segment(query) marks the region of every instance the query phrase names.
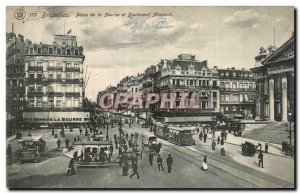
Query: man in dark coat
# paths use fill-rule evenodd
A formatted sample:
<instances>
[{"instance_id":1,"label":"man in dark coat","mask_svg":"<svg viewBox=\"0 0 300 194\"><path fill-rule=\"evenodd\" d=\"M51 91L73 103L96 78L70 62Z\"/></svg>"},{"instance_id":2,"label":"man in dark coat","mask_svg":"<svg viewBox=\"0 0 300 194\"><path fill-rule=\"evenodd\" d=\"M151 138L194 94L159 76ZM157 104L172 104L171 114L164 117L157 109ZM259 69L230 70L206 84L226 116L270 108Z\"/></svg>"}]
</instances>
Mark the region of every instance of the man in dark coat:
<instances>
[{"instance_id":1,"label":"man in dark coat","mask_svg":"<svg viewBox=\"0 0 300 194\"><path fill-rule=\"evenodd\" d=\"M69 139L67 138L66 137L65 142L66 147L68 150L69 144Z\"/></svg>"},{"instance_id":2,"label":"man in dark coat","mask_svg":"<svg viewBox=\"0 0 300 194\"><path fill-rule=\"evenodd\" d=\"M137 179L139 179L138 169L137 160L135 160L132 165L133 170L133 174L129 176L131 177L130 178L135 175L137 175Z\"/></svg>"},{"instance_id":3,"label":"man in dark coat","mask_svg":"<svg viewBox=\"0 0 300 194\"><path fill-rule=\"evenodd\" d=\"M10 159L12 153L11 146L12 145L8 144L7 149L7 155Z\"/></svg>"},{"instance_id":4,"label":"man in dark coat","mask_svg":"<svg viewBox=\"0 0 300 194\"><path fill-rule=\"evenodd\" d=\"M115 139L115 146L117 150L118 148L118 141L119 140Z\"/></svg>"},{"instance_id":5,"label":"man in dark coat","mask_svg":"<svg viewBox=\"0 0 300 194\"><path fill-rule=\"evenodd\" d=\"M199 134L200 143L201 141L202 143L203 134L202 130Z\"/></svg>"},{"instance_id":6,"label":"man in dark coat","mask_svg":"<svg viewBox=\"0 0 300 194\"><path fill-rule=\"evenodd\" d=\"M149 153L149 158L150 166L153 166L153 153Z\"/></svg>"},{"instance_id":7,"label":"man in dark coat","mask_svg":"<svg viewBox=\"0 0 300 194\"><path fill-rule=\"evenodd\" d=\"M61 144L61 140L59 138L56 143L57 143L57 149L59 149Z\"/></svg>"},{"instance_id":8,"label":"man in dark coat","mask_svg":"<svg viewBox=\"0 0 300 194\"><path fill-rule=\"evenodd\" d=\"M212 145L212 150L215 151L216 143L214 139L213 138Z\"/></svg>"},{"instance_id":9,"label":"man in dark coat","mask_svg":"<svg viewBox=\"0 0 300 194\"><path fill-rule=\"evenodd\" d=\"M224 134L224 138L226 141L227 137L227 132L225 130Z\"/></svg>"},{"instance_id":10,"label":"man in dark coat","mask_svg":"<svg viewBox=\"0 0 300 194\"><path fill-rule=\"evenodd\" d=\"M158 166L159 168L159 172L161 168L162 170L162 172L163 170L164 172L162 163L162 159L160 155L161 154L158 154L157 159Z\"/></svg>"},{"instance_id":11,"label":"man in dark coat","mask_svg":"<svg viewBox=\"0 0 300 194\"><path fill-rule=\"evenodd\" d=\"M264 168L263 165L263 155L261 150L259 156L258 154L259 163L259 167L262 166L260 167Z\"/></svg>"},{"instance_id":12,"label":"man in dark coat","mask_svg":"<svg viewBox=\"0 0 300 194\"><path fill-rule=\"evenodd\" d=\"M221 143L220 141L221 145L224 145L224 138L221 138Z\"/></svg>"},{"instance_id":13,"label":"man in dark coat","mask_svg":"<svg viewBox=\"0 0 300 194\"><path fill-rule=\"evenodd\" d=\"M204 133L204 143L206 143L207 137L207 133Z\"/></svg>"},{"instance_id":14,"label":"man in dark coat","mask_svg":"<svg viewBox=\"0 0 300 194\"><path fill-rule=\"evenodd\" d=\"M74 159L72 158L69 163L68 169L67 172L67 176L70 176L75 174Z\"/></svg>"},{"instance_id":15,"label":"man in dark coat","mask_svg":"<svg viewBox=\"0 0 300 194\"><path fill-rule=\"evenodd\" d=\"M220 136L218 136L217 141L218 146L220 143Z\"/></svg>"},{"instance_id":16,"label":"man in dark coat","mask_svg":"<svg viewBox=\"0 0 300 194\"><path fill-rule=\"evenodd\" d=\"M168 168L168 173L171 173L172 167L173 159L171 155L172 154L169 154L167 160L166 160Z\"/></svg>"},{"instance_id":17,"label":"man in dark coat","mask_svg":"<svg viewBox=\"0 0 300 194\"><path fill-rule=\"evenodd\" d=\"M268 144L266 142L265 147L265 152L268 153Z\"/></svg>"}]
</instances>

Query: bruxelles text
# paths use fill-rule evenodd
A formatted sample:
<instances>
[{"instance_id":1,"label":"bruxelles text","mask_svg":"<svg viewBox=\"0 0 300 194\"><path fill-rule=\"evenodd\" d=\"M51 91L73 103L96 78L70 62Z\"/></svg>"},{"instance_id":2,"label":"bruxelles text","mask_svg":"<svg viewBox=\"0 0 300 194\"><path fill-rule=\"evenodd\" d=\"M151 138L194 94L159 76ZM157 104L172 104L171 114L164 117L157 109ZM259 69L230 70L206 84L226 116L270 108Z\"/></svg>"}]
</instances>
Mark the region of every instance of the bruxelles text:
<instances>
[{"instance_id":1,"label":"bruxelles text","mask_svg":"<svg viewBox=\"0 0 300 194\"><path fill-rule=\"evenodd\" d=\"M199 98L206 96L201 96L197 93L190 93L182 92L180 93L162 93L164 94L151 93L144 95L138 94L134 95L130 95L126 93L106 93L100 96L98 104L102 109L108 109L112 108L117 109L121 106L121 107L129 109L136 109L134 108L143 109L149 109L152 105L159 109L164 109L168 108L173 109L200 109L199 102Z\"/></svg>"}]
</instances>

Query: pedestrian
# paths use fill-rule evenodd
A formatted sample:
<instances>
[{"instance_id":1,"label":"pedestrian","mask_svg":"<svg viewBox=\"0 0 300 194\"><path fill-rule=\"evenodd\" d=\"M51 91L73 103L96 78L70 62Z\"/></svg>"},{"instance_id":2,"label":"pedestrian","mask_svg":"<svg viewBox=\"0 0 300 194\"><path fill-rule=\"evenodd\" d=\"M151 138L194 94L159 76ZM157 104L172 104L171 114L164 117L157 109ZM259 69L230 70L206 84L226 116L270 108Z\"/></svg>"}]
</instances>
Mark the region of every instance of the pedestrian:
<instances>
[{"instance_id":1,"label":"pedestrian","mask_svg":"<svg viewBox=\"0 0 300 194\"><path fill-rule=\"evenodd\" d=\"M129 136L127 132L125 136L126 137L126 141L128 141L128 138Z\"/></svg>"},{"instance_id":2,"label":"pedestrian","mask_svg":"<svg viewBox=\"0 0 300 194\"><path fill-rule=\"evenodd\" d=\"M261 150L260 153L258 156L259 163L259 167L262 166L260 167L264 168L263 165L263 155Z\"/></svg>"},{"instance_id":3,"label":"pedestrian","mask_svg":"<svg viewBox=\"0 0 300 194\"><path fill-rule=\"evenodd\" d=\"M73 141L75 143L77 140L76 136Z\"/></svg>"},{"instance_id":4,"label":"pedestrian","mask_svg":"<svg viewBox=\"0 0 300 194\"><path fill-rule=\"evenodd\" d=\"M153 166L153 153L149 153L149 158L150 166Z\"/></svg>"},{"instance_id":5,"label":"pedestrian","mask_svg":"<svg viewBox=\"0 0 300 194\"><path fill-rule=\"evenodd\" d=\"M159 168L159 172L162 168L162 172L163 170L164 172L162 163L162 159L160 155L160 154L158 154L157 159L158 166Z\"/></svg>"},{"instance_id":6,"label":"pedestrian","mask_svg":"<svg viewBox=\"0 0 300 194\"><path fill-rule=\"evenodd\" d=\"M173 161L173 159L171 155L172 154L169 154L167 160L166 161L168 168L168 173L171 173Z\"/></svg>"},{"instance_id":7,"label":"pedestrian","mask_svg":"<svg viewBox=\"0 0 300 194\"><path fill-rule=\"evenodd\" d=\"M115 146L117 150L118 148L118 141L119 140L115 139Z\"/></svg>"},{"instance_id":8,"label":"pedestrian","mask_svg":"<svg viewBox=\"0 0 300 194\"><path fill-rule=\"evenodd\" d=\"M204 171L207 171L208 169L207 158L205 154L203 161L203 164L201 169Z\"/></svg>"},{"instance_id":9,"label":"pedestrian","mask_svg":"<svg viewBox=\"0 0 300 194\"><path fill-rule=\"evenodd\" d=\"M119 151L117 159L118 158L122 156L122 148L123 147L119 146Z\"/></svg>"},{"instance_id":10,"label":"pedestrian","mask_svg":"<svg viewBox=\"0 0 300 194\"><path fill-rule=\"evenodd\" d=\"M79 129L80 135L82 134L82 125Z\"/></svg>"},{"instance_id":11,"label":"pedestrian","mask_svg":"<svg viewBox=\"0 0 300 194\"><path fill-rule=\"evenodd\" d=\"M222 137L220 143L223 147L224 144L224 137Z\"/></svg>"},{"instance_id":12,"label":"pedestrian","mask_svg":"<svg viewBox=\"0 0 300 194\"><path fill-rule=\"evenodd\" d=\"M52 128L52 132L51 136L54 136L54 128Z\"/></svg>"},{"instance_id":13,"label":"pedestrian","mask_svg":"<svg viewBox=\"0 0 300 194\"><path fill-rule=\"evenodd\" d=\"M61 141L59 138L56 143L57 143L57 149L60 149Z\"/></svg>"},{"instance_id":14,"label":"pedestrian","mask_svg":"<svg viewBox=\"0 0 300 194\"><path fill-rule=\"evenodd\" d=\"M65 142L66 147L68 150L69 144L69 139L67 138L66 137Z\"/></svg>"},{"instance_id":15,"label":"pedestrian","mask_svg":"<svg viewBox=\"0 0 300 194\"><path fill-rule=\"evenodd\" d=\"M225 130L224 135L225 141L227 138L227 132Z\"/></svg>"},{"instance_id":16,"label":"pedestrian","mask_svg":"<svg viewBox=\"0 0 300 194\"><path fill-rule=\"evenodd\" d=\"M261 152L262 150L262 145L260 143L260 141L256 147L257 150Z\"/></svg>"},{"instance_id":17,"label":"pedestrian","mask_svg":"<svg viewBox=\"0 0 300 194\"><path fill-rule=\"evenodd\" d=\"M110 147L109 145L110 157L112 157L114 149L113 150L113 145L111 145Z\"/></svg>"},{"instance_id":18,"label":"pedestrian","mask_svg":"<svg viewBox=\"0 0 300 194\"><path fill-rule=\"evenodd\" d=\"M203 134L202 130L199 135L200 142L202 142Z\"/></svg>"},{"instance_id":19,"label":"pedestrian","mask_svg":"<svg viewBox=\"0 0 300 194\"><path fill-rule=\"evenodd\" d=\"M132 146L132 139L129 139L128 142L128 147L131 148Z\"/></svg>"},{"instance_id":20,"label":"pedestrian","mask_svg":"<svg viewBox=\"0 0 300 194\"><path fill-rule=\"evenodd\" d=\"M123 176L127 176L128 175L128 171L129 167L127 157L124 157L123 162L122 170L122 174Z\"/></svg>"},{"instance_id":21,"label":"pedestrian","mask_svg":"<svg viewBox=\"0 0 300 194\"><path fill-rule=\"evenodd\" d=\"M114 135L114 140L118 139L117 138L117 135L115 133Z\"/></svg>"},{"instance_id":22,"label":"pedestrian","mask_svg":"<svg viewBox=\"0 0 300 194\"><path fill-rule=\"evenodd\" d=\"M88 130L86 128L85 132L85 136L88 136Z\"/></svg>"},{"instance_id":23,"label":"pedestrian","mask_svg":"<svg viewBox=\"0 0 300 194\"><path fill-rule=\"evenodd\" d=\"M131 139L135 138L134 137L133 133L131 133L130 136Z\"/></svg>"},{"instance_id":24,"label":"pedestrian","mask_svg":"<svg viewBox=\"0 0 300 194\"><path fill-rule=\"evenodd\" d=\"M218 146L220 143L220 136L218 136L217 141Z\"/></svg>"},{"instance_id":25,"label":"pedestrian","mask_svg":"<svg viewBox=\"0 0 300 194\"><path fill-rule=\"evenodd\" d=\"M70 176L75 174L75 173L74 158L72 158L69 163L69 164L67 172L67 176Z\"/></svg>"},{"instance_id":26,"label":"pedestrian","mask_svg":"<svg viewBox=\"0 0 300 194\"><path fill-rule=\"evenodd\" d=\"M221 155L221 156L225 156L225 150L223 146L220 151Z\"/></svg>"},{"instance_id":27,"label":"pedestrian","mask_svg":"<svg viewBox=\"0 0 300 194\"><path fill-rule=\"evenodd\" d=\"M207 137L207 133L204 133L204 137L203 135L204 139L204 143L206 143Z\"/></svg>"},{"instance_id":28,"label":"pedestrian","mask_svg":"<svg viewBox=\"0 0 300 194\"><path fill-rule=\"evenodd\" d=\"M224 138L224 131L222 131L221 134L221 138Z\"/></svg>"},{"instance_id":29,"label":"pedestrian","mask_svg":"<svg viewBox=\"0 0 300 194\"><path fill-rule=\"evenodd\" d=\"M266 142L265 147L265 153L268 153L268 144Z\"/></svg>"},{"instance_id":30,"label":"pedestrian","mask_svg":"<svg viewBox=\"0 0 300 194\"><path fill-rule=\"evenodd\" d=\"M212 150L215 151L216 143L214 139L213 138L212 145Z\"/></svg>"},{"instance_id":31,"label":"pedestrian","mask_svg":"<svg viewBox=\"0 0 300 194\"><path fill-rule=\"evenodd\" d=\"M124 146L124 152L127 152L128 148L127 143L125 141L123 148Z\"/></svg>"},{"instance_id":32,"label":"pedestrian","mask_svg":"<svg viewBox=\"0 0 300 194\"><path fill-rule=\"evenodd\" d=\"M135 160L132 165L133 170L133 174L129 176L131 177L130 178L135 175L137 175L137 179L139 179L138 169L137 160Z\"/></svg>"},{"instance_id":33,"label":"pedestrian","mask_svg":"<svg viewBox=\"0 0 300 194\"><path fill-rule=\"evenodd\" d=\"M8 158L11 158L12 150L11 151L11 146L12 145L8 144L7 149L7 154Z\"/></svg>"},{"instance_id":34,"label":"pedestrian","mask_svg":"<svg viewBox=\"0 0 300 194\"><path fill-rule=\"evenodd\" d=\"M77 141L80 141L80 137L78 135L77 137Z\"/></svg>"}]
</instances>

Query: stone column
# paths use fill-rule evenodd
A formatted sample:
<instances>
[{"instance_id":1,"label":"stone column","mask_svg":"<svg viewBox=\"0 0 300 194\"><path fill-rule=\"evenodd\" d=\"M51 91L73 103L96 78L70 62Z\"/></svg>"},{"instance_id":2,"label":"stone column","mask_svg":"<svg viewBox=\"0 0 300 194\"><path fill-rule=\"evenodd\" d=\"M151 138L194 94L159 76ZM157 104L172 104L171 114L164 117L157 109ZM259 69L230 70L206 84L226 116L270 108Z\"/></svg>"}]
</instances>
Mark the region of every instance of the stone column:
<instances>
[{"instance_id":1,"label":"stone column","mask_svg":"<svg viewBox=\"0 0 300 194\"><path fill-rule=\"evenodd\" d=\"M274 101L274 79L275 78L271 77L269 79L269 119L270 121L274 121L274 104L275 106Z\"/></svg>"},{"instance_id":2,"label":"stone column","mask_svg":"<svg viewBox=\"0 0 300 194\"><path fill-rule=\"evenodd\" d=\"M262 119L261 114L261 101L260 97L262 94L260 93L262 85L260 81L258 80L257 84L258 86L258 91L256 91L256 115L255 120L260 120Z\"/></svg>"},{"instance_id":3,"label":"stone column","mask_svg":"<svg viewBox=\"0 0 300 194\"><path fill-rule=\"evenodd\" d=\"M283 122L287 122L288 120L288 113L287 108L288 104L287 95L287 79L286 75L283 75L282 78L282 120Z\"/></svg>"}]
</instances>

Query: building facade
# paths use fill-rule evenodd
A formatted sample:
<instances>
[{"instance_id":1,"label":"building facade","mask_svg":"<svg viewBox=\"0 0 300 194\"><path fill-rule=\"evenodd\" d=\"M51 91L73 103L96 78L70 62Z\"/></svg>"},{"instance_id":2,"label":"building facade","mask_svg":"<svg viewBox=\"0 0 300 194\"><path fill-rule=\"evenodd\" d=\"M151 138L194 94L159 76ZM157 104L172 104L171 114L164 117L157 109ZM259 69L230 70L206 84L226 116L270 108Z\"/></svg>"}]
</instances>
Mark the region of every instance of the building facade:
<instances>
[{"instance_id":1,"label":"building facade","mask_svg":"<svg viewBox=\"0 0 300 194\"><path fill-rule=\"evenodd\" d=\"M225 69L218 69L219 76L220 88L220 106L221 106L220 110L223 115L227 117L243 117L248 116L250 120L255 117L255 94L256 96L255 90L256 86L255 79L255 75L251 71L243 69L239 70L232 68Z\"/></svg>"},{"instance_id":2,"label":"building facade","mask_svg":"<svg viewBox=\"0 0 300 194\"><path fill-rule=\"evenodd\" d=\"M83 49L81 46L77 46L76 36L64 35L55 35L53 44L34 44L30 43L26 45L25 50L25 106L23 114L23 121L28 125L32 125L37 127L50 124L61 125L65 124L70 125L74 124L75 125L89 122L89 112L86 112L83 108L84 91L83 86L83 64L85 57L83 54Z\"/></svg>"},{"instance_id":3,"label":"building facade","mask_svg":"<svg viewBox=\"0 0 300 194\"><path fill-rule=\"evenodd\" d=\"M256 119L260 120L279 121L286 122L293 119L295 115L295 76L294 67L295 69L294 50L295 46L294 39L294 33L293 36L277 49L271 46L267 50L262 47L258 56L255 57L256 67L251 70L256 74L256 94L257 98L256 109Z\"/></svg>"}]
</instances>

